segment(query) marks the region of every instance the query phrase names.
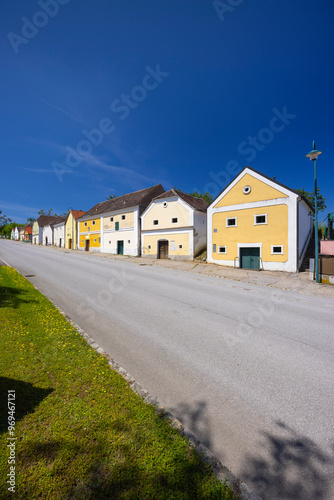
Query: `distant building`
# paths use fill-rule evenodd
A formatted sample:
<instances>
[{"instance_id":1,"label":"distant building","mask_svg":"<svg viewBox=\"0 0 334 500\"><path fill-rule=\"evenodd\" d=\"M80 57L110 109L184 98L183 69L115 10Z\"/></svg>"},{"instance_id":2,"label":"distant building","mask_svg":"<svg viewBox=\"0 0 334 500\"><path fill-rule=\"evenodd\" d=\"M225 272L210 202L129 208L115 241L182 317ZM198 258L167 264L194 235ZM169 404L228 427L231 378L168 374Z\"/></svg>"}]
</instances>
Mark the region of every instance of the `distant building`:
<instances>
[{"instance_id":1,"label":"distant building","mask_svg":"<svg viewBox=\"0 0 334 500\"><path fill-rule=\"evenodd\" d=\"M142 256L157 258L184 259L192 259L199 253L206 248L206 239L207 217L206 212L208 207L208 203L202 199L172 189L154 198L141 217L142 239Z\"/></svg>"}]
</instances>

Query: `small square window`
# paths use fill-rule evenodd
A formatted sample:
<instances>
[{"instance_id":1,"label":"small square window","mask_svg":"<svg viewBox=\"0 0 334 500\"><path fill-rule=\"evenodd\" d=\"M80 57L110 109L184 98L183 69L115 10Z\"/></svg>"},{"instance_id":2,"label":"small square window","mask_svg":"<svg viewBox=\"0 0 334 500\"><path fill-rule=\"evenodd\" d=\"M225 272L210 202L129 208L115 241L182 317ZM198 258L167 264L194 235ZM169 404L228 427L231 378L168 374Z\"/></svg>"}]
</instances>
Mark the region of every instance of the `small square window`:
<instances>
[{"instance_id":1,"label":"small square window","mask_svg":"<svg viewBox=\"0 0 334 500\"><path fill-rule=\"evenodd\" d=\"M283 245L271 245L271 252L272 256L274 254L278 254L283 255Z\"/></svg>"},{"instance_id":2,"label":"small square window","mask_svg":"<svg viewBox=\"0 0 334 500\"><path fill-rule=\"evenodd\" d=\"M126 216L124 215L122 215L121 218L123 220L125 220Z\"/></svg>"},{"instance_id":3,"label":"small square window","mask_svg":"<svg viewBox=\"0 0 334 500\"><path fill-rule=\"evenodd\" d=\"M216 244L213 244L213 253L216 253Z\"/></svg>"},{"instance_id":4,"label":"small square window","mask_svg":"<svg viewBox=\"0 0 334 500\"><path fill-rule=\"evenodd\" d=\"M110 222L113 222L114 218L112 217L110 217Z\"/></svg>"},{"instance_id":5,"label":"small square window","mask_svg":"<svg viewBox=\"0 0 334 500\"><path fill-rule=\"evenodd\" d=\"M216 233L217 233L217 229L214 229L213 232Z\"/></svg>"},{"instance_id":6,"label":"small square window","mask_svg":"<svg viewBox=\"0 0 334 500\"><path fill-rule=\"evenodd\" d=\"M109 241L109 245L111 245L111 241Z\"/></svg>"},{"instance_id":7,"label":"small square window","mask_svg":"<svg viewBox=\"0 0 334 500\"><path fill-rule=\"evenodd\" d=\"M99 236L99 243L101 243L101 238Z\"/></svg>"},{"instance_id":8,"label":"small square window","mask_svg":"<svg viewBox=\"0 0 334 500\"><path fill-rule=\"evenodd\" d=\"M226 227L236 227L237 225L237 218L235 217L231 218L226 218Z\"/></svg>"},{"instance_id":9,"label":"small square window","mask_svg":"<svg viewBox=\"0 0 334 500\"><path fill-rule=\"evenodd\" d=\"M178 218L172 218L172 223L177 223L178 222Z\"/></svg>"},{"instance_id":10,"label":"small square window","mask_svg":"<svg viewBox=\"0 0 334 500\"><path fill-rule=\"evenodd\" d=\"M218 253L221 254L225 254L227 253L227 249L226 246L219 246L218 249Z\"/></svg>"},{"instance_id":11,"label":"small square window","mask_svg":"<svg viewBox=\"0 0 334 500\"><path fill-rule=\"evenodd\" d=\"M182 249L183 247L183 245L181 244L179 244L179 249Z\"/></svg>"},{"instance_id":12,"label":"small square window","mask_svg":"<svg viewBox=\"0 0 334 500\"><path fill-rule=\"evenodd\" d=\"M87 222L84 222L84 226L87 226Z\"/></svg>"},{"instance_id":13,"label":"small square window","mask_svg":"<svg viewBox=\"0 0 334 500\"><path fill-rule=\"evenodd\" d=\"M130 244L130 240L128 240L128 244Z\"/></svg>"},{"instance_id":14,"label":"small square window","mask_svg":"<svg viewBox=\"0 0 334 500\"><path fill-rule=\"evenodd\" d=\"M96 242L96 239L94 239L94 242Z\"/></svg>"},{"instance_id":15,"label":"small square window","mask_svg":"<svg viewBox=\"0 0 334 500\"><path fill-rule=\"evenodd\" d=\"M92 225L95 225L95 220L93 220L92 223Z\"/></svg>"},{"instance_id":16,"label":"small square window","mask_svg":"<svg viewBox=\"0 0 334 500\"><path fill-rule=\"evenodd\" d=\"M151 250L151 245L148 245L148 250Z\"/></svg>"},{"instance_id":17,"label":"small square window","mask_svg":"<svg viewBox=\"0 0 334 500\"><path fill-rule=\"evenodd\" d=\"M83 239L82 238L81 243L83 243Z\"/></svg>"},{"instance_id":18,"label":"small square window","mask_svg":"<svg viewBox=\"0 0 334 500\"><path fill-rule=\"evenodd\" d=\"M158 225L158 220L153 220L153 225Z\"/></svg>"},{"instance_id":19,"label":"small square window","mask_svg":"<svg viewBox=\"0 0 334 500\"><path fill-rule=\"evenodd\" d=\"M267 224L267 214L261 214L259 215L255 215L254 218L254 225L258 225Z\"/></svg>"}]
</instances>

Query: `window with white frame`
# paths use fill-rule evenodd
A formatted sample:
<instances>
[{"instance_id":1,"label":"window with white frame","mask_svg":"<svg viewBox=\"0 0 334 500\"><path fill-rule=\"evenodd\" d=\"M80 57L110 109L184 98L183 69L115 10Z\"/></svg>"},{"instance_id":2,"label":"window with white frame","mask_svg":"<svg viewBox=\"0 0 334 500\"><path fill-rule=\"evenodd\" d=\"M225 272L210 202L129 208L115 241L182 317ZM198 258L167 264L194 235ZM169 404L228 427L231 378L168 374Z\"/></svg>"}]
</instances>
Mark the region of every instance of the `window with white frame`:
<instances>
[{"instance_id":1,"label":"window with white frame","mask_svg":"<svg viewBox=\"0 0 334 500\"><path fill-rule=\"evenodd\" d=\"M172 218L171 221L173 223L177 223L178 222L178 218Z\"/></svg>"},{"instance_id":2,"label":"window with white frame","mask_svg":"<svg viewBox=\"0 0 334 500\"><path fill-rule=\"evenodd\" d=\"M153 225L158 225L158 220L153 220Z\"/></svg>"},{"instance_id":3,"label":"window with white frame","mask_svg":"<svg viewBox=\"0 0 334 500\"><path fill-rule=\"evenodd\" d=\"M267 214L257 214L259 215L254 215L254 225L260 225L267 224Z\"/></svg>"},{"instance_id":4,"label":"window with white frame","mask_svg":"<svg viewBox=\"0 0 334 500\"><path fill-rule=\"evenodd\" d=\"M176 250L175 241L176 240L172 240L171 243L171 251L175 251Z\"/></svg>"},{"instance_id":5,"label":"window with white frame","mask_svg":"<svg viewBox=\"0 0 334 500\"><path fill-rule=\"evenodd\" d=\"M92 223L92 225L95 225L95 220L93 220Z\"/></svg>"},{"instance_id":6,"label":"window with white frame","mask_svg":"<svg viewBox=\"0 0 334 500\"><path fill-rule=\"evenodd\" d=\"M113 222L114 218L112 217L110 217L110 222Z\"/></svg>"},{"instance_id":7,"label":"window with white frame","mask_svg":"<svg viewBox=\"0 0 334 500\"><path fill-rule=\"evenodd\" d=\"M125 220L126 216L124 215L122 215L121 218L123 220Z\"/></svg>"},{"instance_id":8,"label":"window with white frame","mask_svg":"<svg viewBox=\"0 0 334 500\"><path fill-rule=\"evenodd\" d=\"M182 243L181 245L180 243L178 247L180 248L178 249L180 249L184 248L183 247Z\"/></svg>"},{"instance_id":9,"label":"window with white frame","mask_svg":"<svg viewBox=\"0 0 334 500\"><path fill-rule=\"evenodd\" d=\"M151 245L148 245L148 250L151 250Z\"/></svg>"},{"instance_id":10,"label":"window with white frame","mask_svg":"<svg viewBox=\"0 0 334 500\"><path fill-rule=\"evenodd\" d=\"M237 217L234 217L230 218L226 218L226 227L236 227L237 225Z\"/></svg>"},{"instance_id":11,"label":"window with white frame","mask_svg":"<svg viewBox=\"0 0 334 500\"><path fill-rule=\"evenodd\" d=\"M84 226L86 227L87 226L87 222L84 222Z\"/></svg>"},{"instance_id":12,"label":"window with white frame","mask_svg":"<svg viewBox=\"0 0 334 500\"><path fill-rule=\"evenodd\" d=\"M227 252L227 247L225 246L218 246L218 253L221 254L226 254Z\"/></svg>"},{"instance_id":13,"label":"window with white frame","mask_svg":"<svg viewBox=\"0 0 334 500\"><path fill-rule=\"evenodd\" d=\"M273 255L277 254L278 255L282 255L284 254L283 249L283 245L271 245L271 254Z\"/></svg>"}]
</instances>

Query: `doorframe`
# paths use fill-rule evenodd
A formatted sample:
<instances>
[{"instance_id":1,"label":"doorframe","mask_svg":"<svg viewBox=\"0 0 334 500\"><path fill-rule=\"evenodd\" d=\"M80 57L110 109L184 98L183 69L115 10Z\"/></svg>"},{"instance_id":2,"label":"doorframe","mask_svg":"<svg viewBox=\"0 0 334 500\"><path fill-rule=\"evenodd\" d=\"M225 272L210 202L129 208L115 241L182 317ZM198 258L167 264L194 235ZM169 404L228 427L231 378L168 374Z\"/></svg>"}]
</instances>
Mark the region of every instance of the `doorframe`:
<instances>
[{"instance_id":1,"label":"doorframe","mask_svg":"<svg viewBox=\"0 0 334 500\"><path fill-rule=\"evenodd\" d=\"M169 245L170 243L168 239L165 238L157 240L157 259L161 259L160 254L160 242L167 242L167 259L169 259Z\"/></svg>"},{"instance_id":2,"label":"doorframe","mask_svg":"<svg viewBox=\"0 0 334 500\"><path fill-rule=\"evenodd\" d=\"M85 241L85 251L89 251L90 249L90 238L86 238ZM88 243L88 249L87 246L87 241Z\"/></svg>"},{"instance_id":3,"label":"doorframe","mask_svg":"<svg viewBox=\"0 0 334 500\"><path fill-rule=\"evenodd\" d=\"M238 266L240 269L241 261L241 255L240 249L243 248L260 248L260 269L263 268L262 259L262 242L258 243L238 243Z\"/></svg>"},{"instance_id":4,"label":"doorframe","mask_svg":"<svg viewBox=\"0 0 334 500\"><path fill-rule=\"evenodd\" d=\"M124 255L124 241L126 240L116 240L117 248L116 247L117 251L117 255ZM122 243L122 254L119 253L119 243Z\"/></svg>"}]
</instances>

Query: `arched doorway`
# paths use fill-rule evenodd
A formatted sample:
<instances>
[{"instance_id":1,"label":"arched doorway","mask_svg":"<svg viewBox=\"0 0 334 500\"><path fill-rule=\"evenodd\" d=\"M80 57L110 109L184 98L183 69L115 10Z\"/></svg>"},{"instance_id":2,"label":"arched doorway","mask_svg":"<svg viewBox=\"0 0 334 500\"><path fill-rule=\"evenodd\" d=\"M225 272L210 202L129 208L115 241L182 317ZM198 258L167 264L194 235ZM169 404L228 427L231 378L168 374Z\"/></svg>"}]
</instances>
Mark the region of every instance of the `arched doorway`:
<instances>
[{"instance_id":1,"label":"arched doorway","mask_svg":"<svg viewBox=\"0 0 334 500\"><path fill-rule=\"evenodd\" d=\"M168 240L159 240L158 243L158 250L157 255L158 259L168 259L168 256L169 244Z\"/></svg>"}]
</instances>

